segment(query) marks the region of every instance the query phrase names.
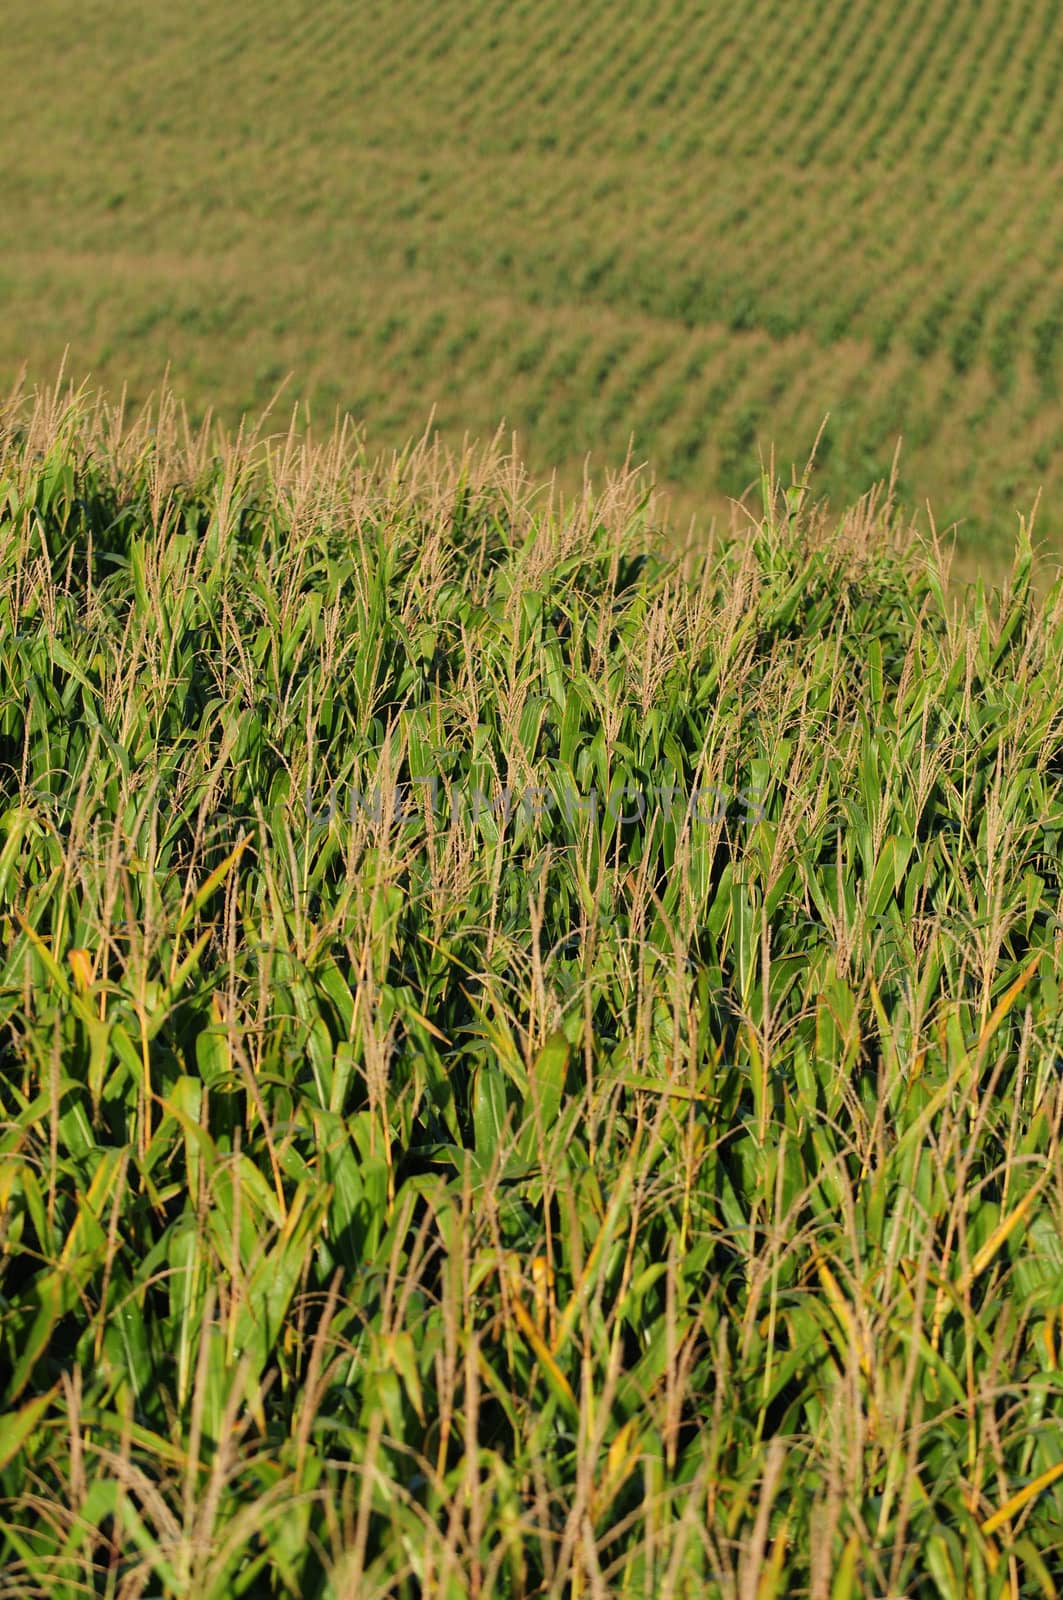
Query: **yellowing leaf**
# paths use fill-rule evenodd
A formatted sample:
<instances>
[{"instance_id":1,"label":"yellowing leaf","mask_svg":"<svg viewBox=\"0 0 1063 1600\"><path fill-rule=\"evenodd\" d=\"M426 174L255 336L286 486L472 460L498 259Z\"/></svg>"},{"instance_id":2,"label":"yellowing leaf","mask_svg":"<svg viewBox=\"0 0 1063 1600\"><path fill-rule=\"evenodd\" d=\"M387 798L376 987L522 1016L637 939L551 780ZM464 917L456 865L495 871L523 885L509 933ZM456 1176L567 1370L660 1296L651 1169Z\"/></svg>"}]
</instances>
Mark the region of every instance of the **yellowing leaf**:
<instances>
[{"instance_id":1,"label":"yellowing leaf","mask_svg":"<svg viewBox=\"0 0 1063 1600\"><path fill-rule=\"evenodd\" d=\"M0 1416L0 1470L6 1467L23 1446L52 1400L58 1385L54 1385L47 1392L28 1401L16 1411Z\"/></svg>"},{"instance_id":2,"label":"yellowing leaf","mask_svg":"<svg viewBox=\"0 0 1063 1600\"><path fill-rule=\"evenodd\" d=\"M983 1047L1012 1008L1016 1000L1032 979L1044 952L1038 950L1020 976L1013 982L998 1002L981 1030L978 1042L979 1050Z\"/></svg>"},{"instance_id":3,"label":"yellowing leaf","mask_svg":"<svg viewBox=\"0 0 1063 1600\"><path fill-rule=\"evenodd\" d=\"M84 948L76 948L69 951L67 957L68 962L73 972L79 990L83 995L88 991L94 980L94 963L91 950Z\"/></svg>"},{"instance_id":4,"label":"yellowing leaf","mask_svg":"<svg viewBox=\"0 0 1063 1600\"><path fill-rule=\"evenodd\" d=\"M622 1425L610 1446L607 1454L604 1473L594 1495L596 1510L600 1512L606 1509L629 1478L637 1463L641 1448L641 1435L637 1433L635 1419L630 1419Z\"/></svg>"},{"instance_id":5,"label":"yellowing leaf","mask_svg":"<svg viewBox=\"0 0 1063 1600\"><path fill-rule=\"evenodd\" d=\"M1010 1497L1007 1502L982 1523L981 1531L987 1537L1008 1521L1026 1505L1063 1476L1063 1462L1057 1462L1030 1483Z\"/></svg>"}]
</instances>

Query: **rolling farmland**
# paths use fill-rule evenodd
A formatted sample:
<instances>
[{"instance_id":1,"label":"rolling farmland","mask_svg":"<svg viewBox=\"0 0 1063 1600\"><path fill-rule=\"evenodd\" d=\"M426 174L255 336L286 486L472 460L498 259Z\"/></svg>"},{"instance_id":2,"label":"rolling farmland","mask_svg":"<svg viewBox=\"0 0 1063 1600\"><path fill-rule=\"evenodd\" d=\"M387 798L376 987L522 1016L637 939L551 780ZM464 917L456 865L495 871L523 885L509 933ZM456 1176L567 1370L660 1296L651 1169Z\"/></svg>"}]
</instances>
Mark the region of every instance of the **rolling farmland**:
<instances>
[{"instance_id":1,"label":"rolling farmland","mask_svg":"<svg viewBox=\"0 0 1063 1600\"><path fill-rule=\"evenodd\" d=\"M1035 535L1063 553L1063 24L1047 0L807 4L249 0L9 0L0 26L0 1406L0 1600L1058 1600L1063 1548L1063 586L1039 561L1027 514L1043 488Z\"/></svg>"},{"instance_id":2,"label":"rolling farmland","mask_svg":"<svg viewBox=\"0 0 1063 1600\"><path fill-rule=\"evenodd\" d=\"M802 464L827 412L816 488L848 503L888 472L902 434L898 494L976 544L1011 546L1017 518L1044 488L1039 534L1059 541L1063 500L1063 28L1049 3L780 4L528 4L295 2L82 7L69 0L14 1L4 17L5 125L0 200L8 225L0 268L0 361L50 381L69 343L69 370L141 399L169 372L195 414L213 405L227 420L264 405L291 372L280 410L302 397L319 425L348 410L366 427L370 447L398 444L433 420L449 439L490 434L504 418L531 465L575 481L588 450L599 465L646 459L682 514L714 512L758 477L758 451Z\"/></svg>"}]
</instances>

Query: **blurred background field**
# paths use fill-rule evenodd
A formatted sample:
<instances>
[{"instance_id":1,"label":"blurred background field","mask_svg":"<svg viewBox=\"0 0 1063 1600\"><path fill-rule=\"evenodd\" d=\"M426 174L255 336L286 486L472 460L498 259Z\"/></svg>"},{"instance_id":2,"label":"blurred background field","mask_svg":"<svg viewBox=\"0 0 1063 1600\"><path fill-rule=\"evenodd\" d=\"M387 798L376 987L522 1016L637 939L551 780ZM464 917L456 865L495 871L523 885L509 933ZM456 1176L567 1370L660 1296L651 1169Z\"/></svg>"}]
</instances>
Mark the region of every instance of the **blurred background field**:
<instances>
[{"instance_id":1,"label":"blurred background field","mask_svg":"<svg viewBox=\"0 0 1063 1600\"><path fill-rule=\"evenodd\" d=\"M2 25L5 113L0 151L0 372L51 382L69 345L68 372L140 401L168 374L195 415L211 407L227 422L265 406L290 374L278 411L329 426L337 411L354 414L374 449L402 443L432 419L451 442L513 428L528 466L576 481L588 451L599 466L646 460L679 517L705 523L758 478L761 452L802 464L826 414L815 486L841 509L889 473L900 435L899 499L988 561L1011 550L1018 522L1043 488L1039 538L1062 545L1063 341L1063 27L1048 0L909 0L793 6L779 0L606 4L289 0L125 4L8 0Z\"/></svg>"}]
</instances>

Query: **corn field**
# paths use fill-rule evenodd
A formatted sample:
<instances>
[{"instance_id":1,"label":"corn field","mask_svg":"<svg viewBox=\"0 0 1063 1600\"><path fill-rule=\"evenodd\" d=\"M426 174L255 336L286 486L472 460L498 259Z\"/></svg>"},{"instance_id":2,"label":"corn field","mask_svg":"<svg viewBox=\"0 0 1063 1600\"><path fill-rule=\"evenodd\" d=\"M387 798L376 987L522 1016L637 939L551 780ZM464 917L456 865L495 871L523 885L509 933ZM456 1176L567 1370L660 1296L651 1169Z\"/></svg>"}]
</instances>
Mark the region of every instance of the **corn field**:
<instances>
[{"instance_id":1,"label":"corn field","mask_svg":"<svg viewBox=\"0 0 1063 1600\"><path fill-rule=\"evenodd\" d=\"M728 497L757 492L759 452L802 461L826 416L816 480L839 514L888 472L901 436L899 500L924 517L928 498L941 528L958 521L966 546L1011 552L1018 520L1044 489L1041 532L1063 551L1063 214L1059 202L1063 122L1063 27L1051 0L629 0L622 12L605 0L359 0L189 0L96 10L88 27L78 0L6 0L1 45L7 118L0 132L0 210L10 229L0 277L0 365L50 384L69 345L71 371L142 403L168 374L199 416L213 406L228 424L265 407L290 376L283 402L305 401L319 430L339 411L364 421L376 448L399 447L433 418L458 454L464 434L488 438L503 420L534 470L578 494L587 451L604 467L649 460L681 516L727 515Z\"/></svg>"},{"instance_id":2,"label":"corn field","mask_svg":"<svg viewBox=\"0 0 1063 1600\"><path fill-rule=\"evenodd\" d=\"M563 499L496 444L452 453L427 440L373 460L349 429L314 439L193 427L169 397L138 416L62 391L10 396L0 427L0 1595L139 1597L305 1596L509 1600L1053 1597L1063 1572L1063 1246L1061 914L1063 586L1038 596L1025 525L1004 590L952 596L942 548L912 539L887 495L828 515L802 480L761 479L758 510L698 550L666 551L644 480L622 472Z\"/></svg>"}]
</instances>

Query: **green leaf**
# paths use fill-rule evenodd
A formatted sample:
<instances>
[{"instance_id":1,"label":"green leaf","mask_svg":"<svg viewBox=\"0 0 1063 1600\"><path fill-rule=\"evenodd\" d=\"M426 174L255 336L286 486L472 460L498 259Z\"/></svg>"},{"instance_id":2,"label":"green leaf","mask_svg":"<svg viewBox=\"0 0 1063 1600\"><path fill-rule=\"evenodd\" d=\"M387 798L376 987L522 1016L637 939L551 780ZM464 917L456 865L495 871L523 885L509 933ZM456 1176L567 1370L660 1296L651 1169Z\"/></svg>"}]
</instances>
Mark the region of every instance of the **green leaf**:
<instances>
[{"instance_id":1,"label":"green leaf","mask_svg":"<svg viewBox=\"0 0 1063 1600\"><path fill-rule=\"evenodd\" d=\"M28 1401L16 1411L0 1415L0 1472L6 1467L23 1447L54 1398L59 1387L56 1383L47 1392Z\"/></svg>"},{"instance_id":2,"label":"green leaf","mask_svg":"<svg viewBox=\"0 0 1063 1600\"><path fill-rule=\"evenodd\" d=\"M475 1069L473 1097L473 1117L475 1150L478 1161L485 1170L489 1170L493 1162L502 1159L502 1148L507 1116L507 1096L506 1077L501 1068L492 1063L484 1062Z\"/></svg>"}]
</instances>

